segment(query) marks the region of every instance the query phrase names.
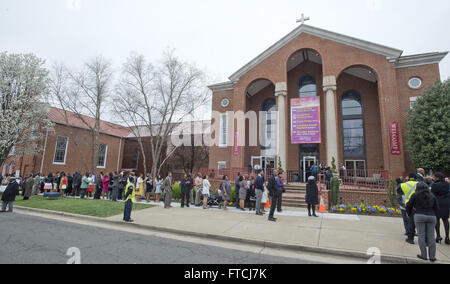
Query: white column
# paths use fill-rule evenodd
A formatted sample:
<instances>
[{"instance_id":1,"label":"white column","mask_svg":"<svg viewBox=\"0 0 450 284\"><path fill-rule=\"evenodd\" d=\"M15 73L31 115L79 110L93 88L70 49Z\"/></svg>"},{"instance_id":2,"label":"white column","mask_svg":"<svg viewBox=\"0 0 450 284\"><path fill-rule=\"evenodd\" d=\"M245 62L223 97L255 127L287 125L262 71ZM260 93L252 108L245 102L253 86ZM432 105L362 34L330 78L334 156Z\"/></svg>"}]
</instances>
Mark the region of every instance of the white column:
<instances>
[{"instance_id":1,"label":"white column","mask_svg":"<svg viewBox=\"0 0 450 284\"><path fill-rule=\"evenodd\" d=\"M335 76L328 76L323 78L324 89L323 89L326 94L326 134L327 156L327 166L332 166L332 159L334 156L335 160L336 167L338 167L338 157L337 134L336 123L337 119L335 102L336 80Z\"/></svg>"},{"instance_id":2,"label":"white column","mask_svg":"<svg viewBox=\"0 0 450 284\"><path fill-rule=\"evenodd\" d=\"M281 161L282 166L284 170L288 170L287 169L286 132L286 104L287 90L287 86L286 82L276 83L275 94L277 98L277 104L278 108L277 115L277 153L278 157ZM276 162L276 166L278 166L278 159Z\"/></svg>"}]
</instances>

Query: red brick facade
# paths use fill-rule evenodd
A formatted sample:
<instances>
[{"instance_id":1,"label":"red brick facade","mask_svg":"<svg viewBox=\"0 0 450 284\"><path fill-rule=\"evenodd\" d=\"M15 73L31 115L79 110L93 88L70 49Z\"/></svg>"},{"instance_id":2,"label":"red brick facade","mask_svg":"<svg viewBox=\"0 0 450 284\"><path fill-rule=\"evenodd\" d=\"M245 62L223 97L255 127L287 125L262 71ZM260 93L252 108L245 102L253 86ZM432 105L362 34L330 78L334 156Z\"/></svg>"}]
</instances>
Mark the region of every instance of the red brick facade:
<instances>
[{"instance_id":1,"label":"red brick facade","mask_svg":"<svg viewBox=\"0 0 450 284\"><path fill-rule=\"evenodd\" d=\"M286 137L287 162L286 170L299 170L299 145L291 145L291 134L290 99L299 97L299 80L306 74L314 77L317 87L317 94L321 99L322 143L320 147L320 163L327 165L327 127L336 127L338 152L337 165L344 162L342 130L341 103L342 96L346 91L354 90L361 94L362 101L365 137L366 169L388 169L393 177L402 175L413 168L406 147L406 120L410 105L409 98L422 95L427 88L440 79L438 63L446 54L429 54L415 56L418 58L402 57L400 51L354 39L346 39L348 43L344 43L339 39L344 36L321 30L317 32L328 35L324 37L311 34L312 27L305 26L306 31L295 37L289 35L247 65L242 69L230 77L231 82L210 86L213 91L212 110L220 112L233 111L261 111L262 102L267 98L275 96L275 85L281 82L287 83L287 93L285 109ZM249 164L252 156L261 156L260 147L248 147L248 122L246 122L247 146L240 148L240 156L233 156L233 144L229 142L228 147L211 146L209 167L217 170L219 161L225 161L228 168L246 168ZM336 78L335 107L337 116L336 125L326 125L327 112L322 78L329 76ZM288 71L289 63L295 53L305 50L311 51L320 57L321 63L305 60L300 64ZM390 126L394 121L400 123L400 134L401 155L391 155ZM272 84L253 96L247 96L248 90L252 83L260 79L269 80ZM410 88L407 83L412 76L422 78L422 88L415 90ZM364 79L348 72L357 69L365 71L376 80ZM220 103L224 97L232 102L225 109Z\"/></svg>"},{"instance_id":2,"label":"red brick facade","mask_svg":"<svg viewBox=\"0 0 450 284\"><path fill-rule=\"evenodd\" d=\"M92 146L92 137L91 132L85 129L58 124L56 124L53 131L48 133L46 146L44 140L40 142L42 149L46 148L43 156L42 153L31 156L12 156L5 162L2 168L6 165L7 169L5 174L9 174L9 168L12 163L15 165L12 171L13 174L20 170L20 175L25 176L30 174L41 173L47 175L50 173L63 172L72 174L77 171L86 172L91 172ZM116 171L122 169L122 160L124 145L123 138L106 134L100 134L99 143L107 145L106 162L105 167L97 168L96 173L103 172L107 173ZM57 136L68 137L68 143L66 152L65 163L54 163Z\"/></svg>"}]
</instances>

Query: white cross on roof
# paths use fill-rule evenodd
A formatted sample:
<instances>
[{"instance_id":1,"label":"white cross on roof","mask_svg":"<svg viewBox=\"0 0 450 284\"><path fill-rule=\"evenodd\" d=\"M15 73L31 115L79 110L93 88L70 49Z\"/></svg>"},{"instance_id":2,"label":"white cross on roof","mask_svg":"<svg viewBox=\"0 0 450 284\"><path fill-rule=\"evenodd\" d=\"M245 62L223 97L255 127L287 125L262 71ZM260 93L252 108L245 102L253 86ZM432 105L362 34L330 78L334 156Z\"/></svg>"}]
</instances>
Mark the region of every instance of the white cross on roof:
<instances>
[{"instance_id":1,"label":"white cross on roof","mask_svg":"<svg viewBox=\"0 0 450 284\"><path fill-rule=\"evenodd\" d=\"M301 22L302 26L303 25L305 21L309 21L310 19L310 17L304 17L304 15L302 12L301 17L301 18L297 20L297 23Z\"/></svg>"}]
</instances>

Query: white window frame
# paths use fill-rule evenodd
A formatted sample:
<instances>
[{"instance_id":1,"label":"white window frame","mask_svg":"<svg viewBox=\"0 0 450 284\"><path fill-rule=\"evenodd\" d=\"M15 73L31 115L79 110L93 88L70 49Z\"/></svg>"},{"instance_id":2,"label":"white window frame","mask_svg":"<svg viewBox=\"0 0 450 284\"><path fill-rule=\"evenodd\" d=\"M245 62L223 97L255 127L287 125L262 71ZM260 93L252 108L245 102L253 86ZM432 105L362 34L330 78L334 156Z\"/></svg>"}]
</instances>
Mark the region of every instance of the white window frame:
<instances>
[{"instance_id":1,"label":"white window frame","mask_svg":"<svg viewBox=\"0 0 450 284\"><path fill-rule=\"evenodd\" d=\"M409 88L416 90L421 89L423 85L423 81L422 78L415 76L416 77L412 77L408 80L408 84ZM417 87L412 86L411 83L414 79L416 79L420 81L420 85Z\"/></svg>"},{"instance_id":2,"label":"white window frame","mask_svg":"<svg viewBox=\"0 0 450 284\"><path fill-rule=\"evenodd\" d=\"M9 152L8 157L13 156L15 155L16 145L17 144L14 144L10 151L10 154Z\"/></svg>"},{"instance_id":3,"label":"white window frame","mask_svg":"<svg viewBox=\"0 0 450 284\"><path fill-rule=\"evenodd\" d=\"M413 109L415 104L417 101L419 97L410 97L409 100L410 104L410 108L411 110Z\"/></svg>"},{"instance_id":4,"label":"white window frame","mask_svg":"<svg viewBox=\"0 0 450 284\"><path fill-rule=\"evenodd\" d=\"M106 169L107 159L108 149L108 147L109 149L108 144L100 144L99 147L102 145L105 145L106 147L105 153L104 164L103 166L99 166L98 163L99 156L98 154L97 161L97 168L102 169Z\"/></svg>"},{"instance_id":5,"label":"white window frame","mask_svg":"<svg viewBox=\"0 0 450 284\"><path fill-rule=\"evenodd\" d=\"M68 149L69 141L69 137L63 136L57 136L55 144L55 147L53 159L53 164L56 165L66 165L66 161ZM60 137L67 138L66 145L64 156L64 162L55 162L56 150L57 150L58 138Z\"/></svg>"},{"instance_id":6,"label":"white window frame","mask_svg":"<svg viewBox=\"0 0 450 284\"><path fill-rule=\"evenodd\" d=\"M218 170L225 169L227 169L227 162L225 161L218 161ZM221 168L221 165L223 165L225 166Z\"/></svg>"},{"instance_id":7,"label":"white window frame","mask_svg":"<svg viewBox=\"0 0 450 284\"><path fill-rule=\"evenodd\" d=\"M228 121L228 113L224 113L220 115L220 132L219 139L220 139L219 143L219 147L224 148L226 148L228 145L228 135L229 131L228 130L229 126ZM227 126L224 133L223 129L224 130L223 126L224 118L225 116L226 126ZM222 143L225 139L226 143Z\"/></svg>"},{"instance_id":8,"label":"white window frame","mask_svg":"<svg viewBox=\"0 0 450 284\"><path fill-rule=\"evenodd\" d=\"M15 167L16 166L14 162L12 162L9 166L8 170L8 174L11 175L13 174L13 170Z\"/></svg>"}]
</instances>

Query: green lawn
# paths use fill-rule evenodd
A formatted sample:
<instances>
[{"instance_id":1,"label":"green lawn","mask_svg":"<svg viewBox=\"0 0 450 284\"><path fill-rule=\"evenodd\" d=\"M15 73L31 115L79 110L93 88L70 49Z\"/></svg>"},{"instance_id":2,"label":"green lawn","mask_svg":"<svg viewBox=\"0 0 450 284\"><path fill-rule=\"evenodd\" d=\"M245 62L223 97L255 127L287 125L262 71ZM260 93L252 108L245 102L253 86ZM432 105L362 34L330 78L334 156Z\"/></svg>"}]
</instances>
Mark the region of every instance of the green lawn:
<instances>
[{"instance_id":1,"label":"green lawn","mask_svg":"<svg viewBox=\"0 0 450 284\"><path fill-rule=\"evenodd\" d=\"M13 204L17 206L63 212L98 217L109 217L122 214L124 210L124 203L120 202L115 202L104 200L93 200L69 198L61 199L46 199L41 196L32 196L29 200L25 201L22 196L18 196ZM133 204L133 210L141 210L150 208L155 206L142 204Z\"/></svg>"}]
</instances>

